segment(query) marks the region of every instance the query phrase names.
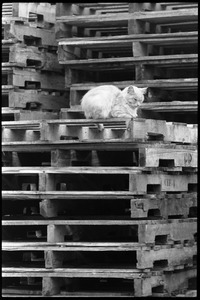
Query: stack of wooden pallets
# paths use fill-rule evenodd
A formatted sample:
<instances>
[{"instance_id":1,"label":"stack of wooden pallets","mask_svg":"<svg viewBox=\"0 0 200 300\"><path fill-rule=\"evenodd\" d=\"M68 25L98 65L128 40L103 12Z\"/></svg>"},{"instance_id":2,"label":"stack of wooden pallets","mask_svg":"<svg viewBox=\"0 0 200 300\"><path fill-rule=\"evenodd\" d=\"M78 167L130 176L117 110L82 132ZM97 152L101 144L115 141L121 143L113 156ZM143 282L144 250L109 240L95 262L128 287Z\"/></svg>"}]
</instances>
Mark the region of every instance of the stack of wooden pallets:
<instances>
[{"instance_id":1,"label":"stack of wooden pallets","mask_svg":"<svg viewBox=\"0 0 200 300\"><path fill-rule=\"evenodd\" d=\"M121 88L135 83L138 87L149 87L148 98L142 107L142 116L150 118L165 119L169 121L174 121L192 123L196 120L197 106L197 7L197 3L173 4L157 3L130 4L129 12L88 14L85 7L78 16L73 4L63 4L57 14L57 21L58 25L56 35L59 43L58 56L59 62L65 65L66 87L70 87L70 107L79 106L81 98L85 92L96 85L113 84ZM185 114L186 110L189 115Z\"/></svg>"},{"instance_id":2,"label":"stack of wooden pallets","mask_svg":"<svg viewBox=\"0 0 200 300\"><path fill-rule=\"evenodd\" d=\"M196 104L188 98L181 99L184 90L196 97L196 54L187 53L183 46L187 40L196 46L196 3L184 2L134 4L118 2L119 3L56 3L57 20L55 33L59 43L58 53L59 63L65 65L65 87L70 90L70 108L60 108L57 119L33 120L23 120L22 111L18 121L2 121L2 139L3 161L2 175L3 189L2 195L3 203L3 240L2 244L3 256L3 292L5 296L73 296L77 297L104 296L116 297L177 296L196 296L197 254L197 126L194 121L196 113ZM150 87L148 98L141 111L143 118L131 119L85 120L80 109L80 97L91 87L102 84L112 83L121 88L130 84ZM162 89L166 90L166 96L176 94L180 99L179 103L164 97L164 102L159 99ZM191 108L186 124L179 122L179 118L185 116L185 111L191 103ZM185 31L186 15L191 33ZM171 117L165 112L170 105ZM176 39L177 47L170 47ZM186 53L180 55L180 46ZM148 52L138 53L138 48ZM174 32L181 27L181 33ZM146 32L137 32L143 28ZM181 114L175 114L178 108ZM101 123L102 131L98 130ZM153 18L155 24L150 23ZM184 77L184 71L188 76Z\"/></svg>"},{"instance_id":3,"label":"stack of wooden pallets","mask_svg":"<svg viewBox=\"0 0 200 300\"><path fill-rule=\"evenodd\" d=\"M47 117L50 115L55 118L55 112L59 111L60 107L68 107L67 92L64 87L64 71L62 66L58 63L57 54L57 43L55 37L55 4L47 3L3 3L2 12L2 105L2 115L5 120L19 119L19 111L26 111L29 120L31 114L27 112L33 110L38 111L54 112L51 114L46 113ZM36 113L34 116L37 120ZM41 112L38 115L40 116Z\"/></svg>"}]
</instances>

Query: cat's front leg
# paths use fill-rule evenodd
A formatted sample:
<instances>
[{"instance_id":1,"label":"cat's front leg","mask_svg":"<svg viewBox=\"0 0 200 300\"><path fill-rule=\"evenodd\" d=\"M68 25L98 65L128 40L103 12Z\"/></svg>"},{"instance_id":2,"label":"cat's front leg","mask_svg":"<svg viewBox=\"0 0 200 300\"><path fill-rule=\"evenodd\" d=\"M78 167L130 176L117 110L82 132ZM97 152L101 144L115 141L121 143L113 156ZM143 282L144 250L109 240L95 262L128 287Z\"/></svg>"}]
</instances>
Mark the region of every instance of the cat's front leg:
<instances>
[{"instance_id":1,"label":"cat's front leg","mask_svg":"<svg viewBox=\"0 0 200 300\"><path fill-rule=\"evenodd\" d=\"M117 111L112 111L111 114L112 117L115 118L129 118L129 119L133 117L133 116L128 113Z\"/></svg>"}]
</instances>

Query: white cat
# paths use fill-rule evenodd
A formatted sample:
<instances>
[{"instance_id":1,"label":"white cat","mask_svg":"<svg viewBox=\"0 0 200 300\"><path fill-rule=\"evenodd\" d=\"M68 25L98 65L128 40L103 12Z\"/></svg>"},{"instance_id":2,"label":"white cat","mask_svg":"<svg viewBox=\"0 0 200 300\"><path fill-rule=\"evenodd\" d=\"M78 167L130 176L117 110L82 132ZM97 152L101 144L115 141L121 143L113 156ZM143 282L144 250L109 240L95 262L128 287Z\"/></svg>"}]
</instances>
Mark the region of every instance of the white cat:
<instances>
[{"instance_id":1,"label":"white cat","mask_svg":"<svg viewBox=\"0 0 200 300\"><path fill-rule=\"evenodd\" d=\"M144 100L144 95L147 91L147 88L139 88L135 86L129 86L122 90L113 85L103 85L91 89L84 95L81 101L82 111L83 109L86 119L96 119L119 118L137 118L137 113L138 108Z\"/></svg>"}]
</instances>

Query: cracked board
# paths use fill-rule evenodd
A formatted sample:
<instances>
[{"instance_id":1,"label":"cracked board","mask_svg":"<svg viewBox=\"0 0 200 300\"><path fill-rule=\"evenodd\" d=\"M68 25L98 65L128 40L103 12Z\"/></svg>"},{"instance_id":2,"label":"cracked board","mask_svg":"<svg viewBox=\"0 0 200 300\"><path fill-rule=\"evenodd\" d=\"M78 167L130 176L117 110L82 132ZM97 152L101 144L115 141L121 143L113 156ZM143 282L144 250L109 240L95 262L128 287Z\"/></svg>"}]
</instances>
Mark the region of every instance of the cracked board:
<instances>
[{"instance_id":1,"label":"cracked board","mask_svg":"<svg viewBox=\"0 0 200 300\"><path fill-rule=\"evenodd\" d=\"M24 134L27 130L31 130L32 128L39 133L39 136L35 138L30 137L29 141L41 140L52 141L57 141L63 139L73 139L81 141L106 140L111 140L138 141L157 141L181 143L193 144L197 144L197 124L190 124L174 122L167 122L162 120L146 119L138 118L129 120L119 119L113 119L106 120L94 120L76 119L68 120L64 119L56 120L32 121L2 122L2 127L7 141L19 141L25 139L19 135L15 134L15 129L20 130Z\"/></svg>"}]
</instances>

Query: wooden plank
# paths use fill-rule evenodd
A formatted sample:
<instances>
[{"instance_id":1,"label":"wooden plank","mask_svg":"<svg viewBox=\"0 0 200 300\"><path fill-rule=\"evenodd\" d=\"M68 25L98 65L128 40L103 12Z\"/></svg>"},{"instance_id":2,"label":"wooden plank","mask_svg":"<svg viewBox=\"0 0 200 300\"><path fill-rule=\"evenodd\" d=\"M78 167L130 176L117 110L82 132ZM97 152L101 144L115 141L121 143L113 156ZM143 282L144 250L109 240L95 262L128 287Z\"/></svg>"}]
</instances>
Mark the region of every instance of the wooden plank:
<instances>
[{"instance_id":1,"label":"wooden plank","mask_svg":"<svg viewBox=\"0 0 200 300\"><path fill-rule=\"evenodd\" d=\"M5 200L29 200L33 199L37 200L48 199L91 199L96 200L97 198L102 199L131 199L133 198L133 194L129 191L125 192L107 192L109 191L101 192L89 191L85 192L69 191L2 191L2 199Z\"/></svg>"},{"instance_id":2,"label":"wooden plank","mask_svg":"<svg viewBox=\"0 0 200 300\"><path fill-rule=\"evenodd\" d=\"M142 39L146 41L153 39L157 39L156 38L165 40L167 38L178 38L191 37L195 38L197 34L197 31L192 31L190 32L185 32L165 33L161 33L137 34L121 35L117 36L113 36L87 37L87 36L83 38L79 37L67 38L62 38L57 40L59 45L78 46L91 45L96 44L98 45L105 42L109 43L114 42L116 43L122 41L126 42L130 41L131 42L133 41ZM3 40L3 44L7 41Z\"/></svg>"},{"instance_id":3,"label":"wooden plank","mask_svg":"<svg viewBox=\"0 0 200 300\"><path fill-rule=\"evenodd\" d=\"M190 101L192 102L186 101L174 101L170 102L161 102L147 103L143 103L140 107L140 109L145 110L159 112L176 112L180 113L191 112L197 112L197 101Z\"/></svg>"},{"instance_id":4,"label":"wooden plank","mask_svg":"<svg viewBox=\"0 0 200 300\"><path fill-rule=\"evenodd\" d=\"M47 220L43 218L42 218L35 220L34 218L23 220L2 220L2 225L5 226L22 226L20 225L29 226L35 225L40 226L61 226L70 225L85 226L83 225L100 226L115 225L122 226L133 225L131 226L137 225L138 227L138 220L126 219L122 219L115 216L115 219L110 219L112 218L107 219L104 217L103 219L99 218L98 220L93 218L89 218L85 219L84 218L80 216L79 218L75 219L67 219L63 220L57 219L53 220L51 219ZM144 220L139 220L140 225L155 225L166 224L166 222L166 220L146 220L142 219ZM169 224L174 222L177 223L185 222L184 220L180 219L169 219L167 222ZM195 218L190 218L186 221L191 222L195 222L198 220Z\"/></svg>"},{"instance_id":5,"label":"wooden plank","mask_svg":"<svg viewBox=\"0 0 200 300\"><path fill-rule=\"evenodd\" d=\"M33 277L57 277L55 278L62 277L71 277L69 278L78 277L91 277L91 276L95 278L125 278L130 279L137 278L141 278L141 273L137 272L139 271L135 269L129 269L131 270L125 269L83 269L67 268L61 269L63 268L57 268L56 271L47 269L39 268L2 268L2 277L28 277L26 276Z\"/></svg>"},{"instance_id":6,"label":"wooden plank","mask_svg":"<svg viewBox=\"0 0 200 300\"><path fill-rule=\"evenodd\" d=\"M83 68L87 70L91 68L91 66L96 68L99 67L102 69L106 69L111 67L112 65L112 69L115 68L119 68L119 66L133 66L140 63L140 64L151 65L158 65L159 63L159 66L166 65L184 64L188 64L192 65L197 63L197 54L183 54L179 55L172 55L162 56L164 55L157 56L153 56L133 57L129 57L107 58L102 59L74 60L60 60L58 56L59 62L59 63L64 64L69 67L69 66L74 69L83 69Z\"/></svg>"}]
</instances>

